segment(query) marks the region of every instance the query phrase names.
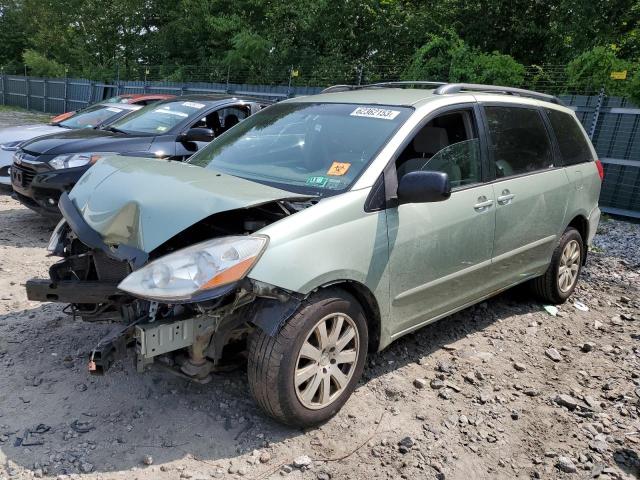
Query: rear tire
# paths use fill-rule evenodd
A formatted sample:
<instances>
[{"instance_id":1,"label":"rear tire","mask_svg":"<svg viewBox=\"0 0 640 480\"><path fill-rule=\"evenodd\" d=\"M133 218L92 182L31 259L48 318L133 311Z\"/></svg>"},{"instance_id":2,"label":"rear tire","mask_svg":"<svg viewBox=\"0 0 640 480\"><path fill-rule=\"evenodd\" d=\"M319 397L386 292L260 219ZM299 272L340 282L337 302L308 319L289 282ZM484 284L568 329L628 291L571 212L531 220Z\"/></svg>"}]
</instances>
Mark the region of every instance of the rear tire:
<instances>
[{"instance_id":1,"label":"rear tire","mask_svg":"<svg viewBox=\"0 0 640 480\"><path fill-rule=\"evenodd\" d=\"M564 232L553 254L548 268L544 275L532 280L531 286L535 294L544 301L554 304L560 304L565 302L573 292L577 284L582 267L584 256L584 243L580 234L574 227L569 227Z\"/></svg>"},{"instance_id":2,"label":"rear tire","mask_svg":"<svg viewBox=\"0 0 640 480\"><path fill-rule=\"evenodd\" d=\"M307 427L326 421L338 412L353 392L363 371L368 345L367 325L363 309L356 299L345 291L331 289L318 292L309 297L276 335L270 336L257 328L249 340L248 377L250 390L256 401L267 414L280 422L297 427Z\"/></svg>"}]
</instances>

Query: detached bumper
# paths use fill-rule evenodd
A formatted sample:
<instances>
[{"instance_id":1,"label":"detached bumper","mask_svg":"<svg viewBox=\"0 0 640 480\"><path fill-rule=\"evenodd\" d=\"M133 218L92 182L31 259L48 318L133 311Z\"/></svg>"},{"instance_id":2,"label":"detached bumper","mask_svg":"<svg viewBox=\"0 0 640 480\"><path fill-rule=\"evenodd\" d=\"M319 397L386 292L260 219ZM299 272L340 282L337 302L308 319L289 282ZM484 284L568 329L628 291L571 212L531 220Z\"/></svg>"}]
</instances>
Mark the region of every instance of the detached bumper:
<instances>
[{"instance_id":1,"label":"detached bumper","mask_svg":"<svg viewBox=\"0 0 640 480\"><path fill-rule=\"evenodd\" d=\"M26 286L27 298L32 301L68 303L87 304L101 303L120 295L120 296L125 294L117 289L117 283L90 281L60 281L56 282L51 280L37 279L33 279L26 282Z\"/></svg>"}]
</instances>

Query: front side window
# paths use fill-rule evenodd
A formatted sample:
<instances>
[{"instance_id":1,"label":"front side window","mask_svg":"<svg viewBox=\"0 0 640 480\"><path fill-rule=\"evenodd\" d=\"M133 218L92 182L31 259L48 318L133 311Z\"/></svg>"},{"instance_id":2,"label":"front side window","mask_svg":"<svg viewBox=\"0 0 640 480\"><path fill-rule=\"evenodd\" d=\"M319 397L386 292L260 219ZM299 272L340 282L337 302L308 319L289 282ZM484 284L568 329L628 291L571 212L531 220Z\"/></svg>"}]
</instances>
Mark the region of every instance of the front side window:
<instances>
[{"instance_id":1,"label":"front side window","mask_svg":"<svg viewBox=\"0 0 640 480\"><path fill-rule=\"evenodd\" d=\"M250 105L240 105L238 106L228 107L217 110L200 119L192 124L190 128L194 128L198 127L209 128L213 130L217 137L240 122L250 115Z\"/></svg>"},{"instance_id":2,"label":"front side window","mask_svg":"<svg viewBox=\"0 0 640 480\"><path fill-rule=\"evenodd\" d=\"M132 134L142 134L159 135L167 133L179 124L191 117L198 114L200 111L204 112L206 104L195 101L185 101L183 100L149 105L119 121L114 123L112 126L125 133Z\"/></svg>"},{"instance_id":3,"label":"front side window","mask_svg":"<svg viewBox=\"0 0 640 480\"><path fill-rule=\"evenodd\" d=\"M543 170L554 167L551 145L541 116L537 109L517 107L489 106L485 108L497 178L501 178Z\"/></svg>"},{"instance_id":4,"label":"front side window","mask_svg":"<svg viewBox=\"0 0 640 480\"><path fill-rule=\"evenodd\" d=\"M112 118L122 115L123 109L113 106L96 105L80 111L74 115L58 124L60 126L73 129L94 128L105 123Z\"/></svg>"},{"instance_id":5,"label":"front side window","mask_svg":"<svg viewBox=\"0 0 640 480\"><path fill-rule=\"evenodd\" d=\"M568 166L586 162L593 161L593 156L582 129L572 115L553 109L545 109L551 124L557 140L564 166Z\"/></svg>"},{"instance_id":6,"label":"front side window","mask_svg":"<svg viewBox=\"0 0 640 480\"><path fill-rule=\"evenodd\" d=\"M481 162L480 147L473 109L445 113L438 116L422 127L398 158L396 162L398 179L412 171L437 171L447 173L452 188L469 185L481 182Z\"/></svg>"},{"instance_id":7,"label":"front side window","mask_svg":"<svg viewBox=\"0 0 640 480\"><path fill-rule=\"evenodd\" d=\"M412 108L392 106L292 102L273 105L247 118L191 158L188 163L295 192L320 195L330 195L346 190L355 180L398 128L413 112Z\"/></svg>"}]
</instances>

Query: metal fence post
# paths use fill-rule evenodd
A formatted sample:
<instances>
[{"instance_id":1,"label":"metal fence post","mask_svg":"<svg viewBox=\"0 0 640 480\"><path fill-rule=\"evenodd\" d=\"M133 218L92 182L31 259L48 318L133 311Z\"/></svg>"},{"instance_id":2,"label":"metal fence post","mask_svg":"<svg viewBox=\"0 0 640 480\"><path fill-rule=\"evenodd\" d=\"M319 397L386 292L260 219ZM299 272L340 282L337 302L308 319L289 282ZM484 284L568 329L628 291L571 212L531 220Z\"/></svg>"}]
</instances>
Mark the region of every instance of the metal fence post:
<instances>
[{"instance_id":1,"label":"metal fence post","mask_svg":"<svg viewBox=\"0 0 640 480\"><path fill-rule=\"evenodd\" d=\"M94 83L93 81L89 81L89 94L88 98L87 105L91 105L92 104L94 95L93 96L94 88Z\"/></svg>"},{"instance_id":2,"label":"metal fence post","mask_svg":"<svg viewBox=\"0 0 640 480\"><path fill-rule=\"evenodd\" d=\"M604 85L600 91L594 112L589 132L589 137L592 141L595 134L596 129L600 113L604 102L605 92Z\"/></svg>"},{"instance_id":3,"label":"metal fence post","mask_svg":"<svg viewBox=\"0 0 640 480\"><path fill-rule=\"evenodd\" d=\"M68 73L68 68L65 68L65 73L64 92L64 96L63 111L66 112L68 111L67 104L68 106L68 76L67 71Z\"/></svg>"},{"instance_id":4,"label":"metal fence post","mask_svg":"<svg viewBox=\"0 0 640 480\"><path fill-rule=\"evenodd\" d=\"M48 92L48 83L46 78L44 78L43 81L43 110L44 112L48 112L47 106L48 106L47 94Z\"/></svg>"},{"instance_id":5,"label":"metal fence post","mask_svg":"<svg viewBox=\"0 0 640 480\"><path fill-rule=\"evenodd\" d=\"M26 109L29 110L30 110L30 86L29 77L25 76L25 80L26 98Z\"/></svg>"},{"instance_id":6,"label":"metal fence post","mask_svg":"<svg viewBox=\"0 0 640 480\"><path fill-rule=\"evenodd\" d=\"M0 70L0 77L2 89L2 104L6 106L6 99L5 84L6 86L5 79L4 68L3 68L1 69Z\"/></svg>"}]
</instances>

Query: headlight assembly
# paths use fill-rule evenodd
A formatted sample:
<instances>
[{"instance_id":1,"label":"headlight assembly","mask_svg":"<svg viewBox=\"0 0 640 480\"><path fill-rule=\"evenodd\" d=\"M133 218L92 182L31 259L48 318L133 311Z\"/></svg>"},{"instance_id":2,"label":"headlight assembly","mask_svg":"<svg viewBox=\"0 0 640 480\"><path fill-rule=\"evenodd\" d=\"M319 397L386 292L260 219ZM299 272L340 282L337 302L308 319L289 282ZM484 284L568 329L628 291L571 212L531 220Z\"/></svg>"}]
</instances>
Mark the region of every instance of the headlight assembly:
<instances>
[{"instance_id":1,"label":"headlight assembly","mask_svg":"<svg viewBox=\"0 0 640 480\"><path fill-rule=\"evenodd\" d=\"M168 303L188 301L197 298L206 297L207 291L232 283L244 278L257 261L268 243L267 236L252 235L248 236L232 236L219 238L200 243L167 255L156 260L129 275L118 285L119 289L139 297Z\"/></svg>"},{"instance_id":2,"label":"headlight assembly","mask_svg":"<svg viewBox=\"0 0 640 480\"><path fill-rule=\"evenodd\" d=\"M118 153L110 152L84 152L82 153L68 154L58 155L49 161L49 165L55 169L64 169L78 167L91 163L92 164L101 159L110 156L119 155Z\"/></svg>"}]
</instances>

